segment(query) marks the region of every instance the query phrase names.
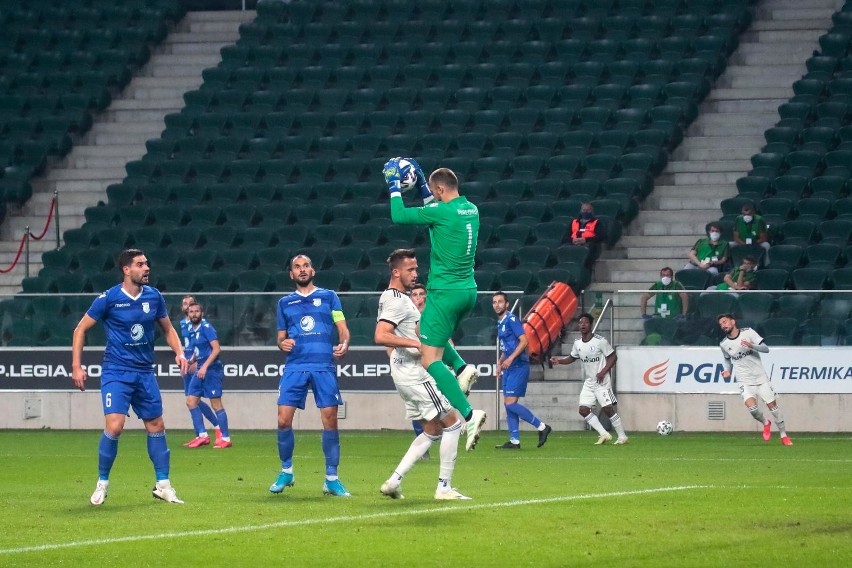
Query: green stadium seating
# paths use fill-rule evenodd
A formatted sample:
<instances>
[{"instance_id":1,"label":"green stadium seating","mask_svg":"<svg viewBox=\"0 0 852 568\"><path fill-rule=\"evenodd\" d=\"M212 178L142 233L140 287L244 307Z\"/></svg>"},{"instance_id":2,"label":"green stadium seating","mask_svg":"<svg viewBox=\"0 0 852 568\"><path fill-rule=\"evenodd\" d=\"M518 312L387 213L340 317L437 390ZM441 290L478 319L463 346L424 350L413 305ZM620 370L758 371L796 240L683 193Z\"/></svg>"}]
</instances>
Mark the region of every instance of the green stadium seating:
<instances>
[{"instance_id":1,"label":"green stadium seating","mask_svg":"<svg viewBox=\"0 0 852 568\"><path fill-rule=\"evenodd\" d=\"M778 314L782 315L786 317L794 318L800 322L808 318L815 307L815 297L811 295L801 294L783 294L777 299L778 307Z\"/></svg>"},{"instance_id":2,"label":"green stadium seating","mask_svg":"<svg viewBox=\"0 0 852 568\"><path fill-rule=\"evenodd\" d=\"M680 270L675 273L675 280L683 285L686 290L704 290L709 286L710 280L710 274L703 270L691 269L684 270Z\"/></svg>"},{"instance_id":3,"label":"green stadium seating","mask_svg":"<svg viewBox=\"0 0 852 568\"><path fill-rule=\"evenodd\" d=\"M630 1L560 5L539 2L499 3L486 11L484 4L437 1L413 10L391 10L380 3L259 5L257 20L243 24L238 44L223 48L221 65L204 71L204 85L186 95L187 108L167 118L161 142L150 144L146 165L108 192L110 207L140 206L110 220L104 211L96 222L125 222L152 247L158 235L136 231L150 223L168 231L157 242L175 252L168 268L181 267L181 252L216 244L265 250L274 243L280 257L310 242L300 227L338 226L339 242L350 248L423 245L424 235L389 226L386 202L371 204L371 198L384 198L378 189L365 192L387 155L412 152L429 169L440 165L456 168L463 182L462 192L482 207L481 244L508 240L512 246L559 248L565 222L576 214L579 200L605 196L616 204L599 203L611 244L621 231L620 210L630 219L638 208L630 193L646 195L696 109L710 79L717 75L751 11L718 3L689 8L673 2ZM128 66L147 58L147 49L138 49L163 33L162 19L148 19L131 33L90 33L105 54L85 65L116 85L129 78ZM142 12L120 6L102 8L120 22ZM616 162L587 157L594 142L597 153L621 156ZM262 318L251 323L251 334L271 334ZM92 100L68 98L69 108L91 108ZM587 258L559 261L560 265L584 267ZM823 107L824 119L837 118L836 105ZM530 265L543 261L530 248L524 259ZM76 246L99 245L83 233ZM815 119L821 117L817 100L807 109ZM72 86L74 77L56 78L56 85ZM167 20L181 11L157 8ZM64 46L81 45L70 35L61 39ZM63 59L60 55L44 58L46 67ZM497 226L513 220L518 232ZM819 131L811 132L808 141L817 145ZM497 212L514 203L512 216ZM189 172L176 159L194 164ZM557 225L541 225L553 216ZM569 184L579 178L590 185ZM574 281L587 282L587 272ZM383 262L378 270L385 281Z\"/></svg>"},{"instance_id":4,"label":"green stadium seating","mask_svg":"<svg viewBox=\"0 0 852 568\"><path fill-rule=\"evenodd\" d=\"M791 272L791 279L795 288L799 290L821 290L829 280L830 272L830 268L806 267L796 269Z\"/></svg>"}]
</instances>

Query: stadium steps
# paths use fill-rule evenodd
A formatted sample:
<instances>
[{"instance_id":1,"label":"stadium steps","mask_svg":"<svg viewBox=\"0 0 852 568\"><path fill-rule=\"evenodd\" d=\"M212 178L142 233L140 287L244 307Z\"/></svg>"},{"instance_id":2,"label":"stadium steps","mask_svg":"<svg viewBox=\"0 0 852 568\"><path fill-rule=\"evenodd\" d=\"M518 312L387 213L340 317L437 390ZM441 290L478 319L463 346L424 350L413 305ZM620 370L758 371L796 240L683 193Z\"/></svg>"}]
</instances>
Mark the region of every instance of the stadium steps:
<instances>
[{"instance_id":1,"label":"stadium steps","mask_svg":"<svg viewBox=\"0 0 852 568\"><path fill-rule=\"evenodd\" d=\"M531 379L523 403L529 408L544 422L558 432L585 430L585 423L575 410L582 385L579 373L580 364L568 366L558 366L548 370L547 381L539 381L536 376L537 366L533 365L531 372ZM530 426L525 424L522 428L522 446L535 448L536 439ZM499 430L503 432L507 431L505 411L501 404L499 411ZM484 407L489 416L489 430L495 424L492 420L494 409ZM570 373L573 380L566 382L565 373Z\"/></svg>"},{"instance_id":2,"label":"stadium steps","mask_svg":"<svg viewBox=\"0 0 852 568\"><path fill-rule=\"evenodd\" d=\"M750 159L765 143L762 133L778 120L777 107L792 96L792 84L806 72L805 61L818 46L818 38L830 28L832 14L843 3L836 0L813 0L805 7L796 0L766 0L757 8L752 26L741 35L739 47L732 55L727 68L701 106L698 118L688 129L683 142L675 151L665 170L655 181L655 188L642 210L613 249L605 251L596 264L590 292L609 292L621 289L646 289L657 279L662 266L670 266L676 271L686 263L688 249L702 235L705 224L719 218L719 202L735 193L734 183L751 169ZM638 345L643 336L642 321L638 317L639 293L620 297L621 308L616 311L615 343ZM587 304L595 297L587 295ZM573 332L566 340L573 340Z\"/></svg>"},{"instance_id":3,"label":"stadium steps","mask_svg":"<svg viewBox=\"0 0 852 568\"><path fill-rule=\"evenodd\" d=\"M159 136L164 127L163 117L170 112L178 112L183 106L182 93L197 88L202 82L201 70L216 64L220 60L219 50L239 38L238 25L254 18L255 11L218 11L214 12L188 12L162 44L155 48L150 60L105 111L95 117L94 125L84 137L75 143L70 153L44 176L32 180L33 196L19 211L10 211L0 229L0 267L5 268L14 258L25 227L29 225L33 232L40 232L54 191L59 190L62 231L82 226L84 209L106 199L107 185L119 182L125 177L124 163L143 157L146 151L145 141ZM25 269L19 267L8 274L0 274L0 295L19 292ZM41 267L41 253L55 247L55 241L48 242L31 243L30 275L36 275Z\"/></svg>"}]
</instances>

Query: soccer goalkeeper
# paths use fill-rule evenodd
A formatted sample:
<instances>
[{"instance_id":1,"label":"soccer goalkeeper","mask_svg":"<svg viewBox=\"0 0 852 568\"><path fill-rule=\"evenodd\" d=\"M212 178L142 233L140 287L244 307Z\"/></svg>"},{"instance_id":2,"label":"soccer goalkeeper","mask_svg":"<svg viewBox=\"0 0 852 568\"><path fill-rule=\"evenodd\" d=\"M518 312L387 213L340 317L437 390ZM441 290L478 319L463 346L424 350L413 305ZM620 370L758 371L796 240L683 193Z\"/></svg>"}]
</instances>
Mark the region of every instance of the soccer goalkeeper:
<instances>
[{"instance_id":1,"label":"soccer goalkeeper","mask_svg":"<svg viewBox=\"0 0 852 568\"><path fill-rule=\"evenodd\" d=\"M394 223L425 225L429 227L431 245L430 270L427 287L429 298L420 323L421 361L424 368L435 380L440 390L467 421L466 449L471 451L475 447L486 419L486 412L473 409L465 396L478 376L474 367L466 364L449 341L459 322L475 306L477 290L474 275L474 264L479 226L479 215L477 207L459 194L459 179L450 169L440 168L434 171L427 181L419 165L413 160L407 159L416 173L418 190L425 206L406 208L401 195L400 158L393 158L384 165L383 172L390 193L391 217ZM459 378L454 377L451 368Z\"/></svg>"}]
</instances>

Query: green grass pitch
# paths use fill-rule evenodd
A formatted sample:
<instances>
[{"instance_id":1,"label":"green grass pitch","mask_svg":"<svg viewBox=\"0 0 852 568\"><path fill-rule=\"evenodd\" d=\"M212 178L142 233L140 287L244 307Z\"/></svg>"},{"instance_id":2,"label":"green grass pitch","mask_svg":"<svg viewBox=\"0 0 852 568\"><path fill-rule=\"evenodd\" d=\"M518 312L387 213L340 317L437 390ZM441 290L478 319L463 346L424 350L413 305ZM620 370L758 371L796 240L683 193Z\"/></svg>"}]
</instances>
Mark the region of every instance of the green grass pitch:
<instances>
[{"instance_id":1,"label":"green grass pitch","mask_svg":"<svg viewBox=\"0 0 852 568\"><path fill-rule=\"evenodd\" d=\"M408 432L342 432L341 478L353 496L347 499L322 496L323 460L318 432L296 432L295 485L280 496L267 492L278 470L275 432L235 432L233 449L183 449L187 431L170 431L172 481L185 505L167 504L152 498L153 472L146 453L144 434L136 431L123 434L107 501L99 508L87 502L95 484L98 432L62 431L2 431L0 437L3 513L0 523L0 566L511 566L781 566L852 565L852 446L849 435L805 434L793 437L794 447L783 447L776 437L765 444L758 434L633 434L627 446L594 446L591 433L554 433L545 447L536 450L534 433L523 432L521 452L494 450L506 434L487 433L473 453L459 452L453 484L474 501L438 503L432 499L438 471L437 446L433 446L431 460L419 463L402 484L406 499L394 501L380 495L377 488L397 464L411 438Z\"/></svg>"}]
</instances>

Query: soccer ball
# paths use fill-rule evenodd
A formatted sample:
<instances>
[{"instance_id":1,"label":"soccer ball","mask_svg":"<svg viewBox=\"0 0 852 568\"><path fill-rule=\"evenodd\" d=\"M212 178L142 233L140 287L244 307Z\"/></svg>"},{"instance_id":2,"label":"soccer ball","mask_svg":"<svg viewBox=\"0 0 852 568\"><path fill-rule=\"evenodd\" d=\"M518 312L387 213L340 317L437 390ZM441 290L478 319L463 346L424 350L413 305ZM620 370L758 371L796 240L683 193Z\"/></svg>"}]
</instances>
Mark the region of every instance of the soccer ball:
<instances>
[{"instance_id":1,"label":"soccer ball","mask_svg":"<svg viewBox=\"0 0 852 568\"><path fill-rule=\"evenodd\" d=\"M657 425L656 429L657 433L663 436L669 436L673 431L673 426L670 421L665 420L661 420Z\"/></svg>"},{"instance_id":2,"label":"soccer ball","mask_svg":"<svg viewBox=\"0 0 852 568\"><path fill-rule=\"evenodd\" d=\"M403 191L409 191L417 186L417 177L415 169L411 163L411 162L404 158L399 160L400 188Z\"/></svg>"}]
</instances>

